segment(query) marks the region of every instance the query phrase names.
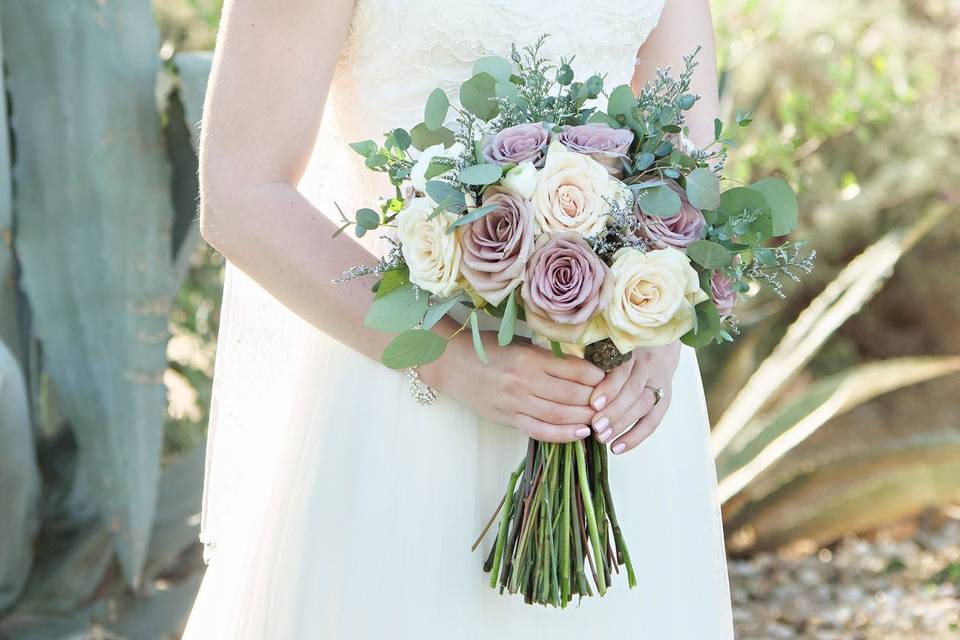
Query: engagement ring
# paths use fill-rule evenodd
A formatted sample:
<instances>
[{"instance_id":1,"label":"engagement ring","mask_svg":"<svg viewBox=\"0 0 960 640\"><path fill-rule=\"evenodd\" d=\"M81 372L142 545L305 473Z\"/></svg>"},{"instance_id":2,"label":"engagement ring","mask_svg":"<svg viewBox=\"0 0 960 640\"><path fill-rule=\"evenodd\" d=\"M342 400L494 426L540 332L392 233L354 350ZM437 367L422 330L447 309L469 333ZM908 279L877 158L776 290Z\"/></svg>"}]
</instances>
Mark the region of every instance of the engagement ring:
<instances>
[{"instance_id":1,"label":"engagement ring","mask_svg":"<svg viewBox=\"0 0 960 640\"><path fill-rule=\"evenodd\" d=\"M654 394L655 398L654 407L664 397L665 392L663 387L654 387L649 385L645 385L645 388L650 389Z\"/></svg>"}]
</instances>

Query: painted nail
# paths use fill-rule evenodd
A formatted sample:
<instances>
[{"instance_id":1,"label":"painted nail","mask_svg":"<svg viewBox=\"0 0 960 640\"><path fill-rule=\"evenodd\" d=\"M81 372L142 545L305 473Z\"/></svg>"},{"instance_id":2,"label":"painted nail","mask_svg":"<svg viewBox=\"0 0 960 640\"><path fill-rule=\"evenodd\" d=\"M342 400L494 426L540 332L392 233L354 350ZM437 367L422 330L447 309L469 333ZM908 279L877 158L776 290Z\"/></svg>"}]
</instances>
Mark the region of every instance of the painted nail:
<instances>
[{"instance_id":1,"label":"painted nail","mask_svg":"<svg viewBox=\"0 0 960 640\"><path fill-rule=\"evenodd\" d=\"M614 445L613 445L612 449L613 453L617 454L622 453L626 446L624 443L618 443Z\"/></svg>"},{"instance_id":2,"label":"painted nail","mask_svg":"<svg viewBox=\"0 0 960 640\"><path fill-rule=\"evenodd\" d=\"M599 434L598 439L598 440L602 442L606 442L610 437L612 434L612 429L608 429Z\"/></svg>"},{"instance_id":3,"label":"painted nail","mask_svg":"<svg viewBox=\"0 0 960 640\"><path fill-rule=\"evenodd\" d=\"M603 416L593 425L595 430L599 433L601 433L607 429L610 422L608 416Z\"/></svg>"},{"instance_id":4,"label":"painted nail","mask_svg":"<svg viewBox=\"0 0 960 640\"><path fill-rule=\"evenodd\" d=\"M591 431L589 427L582 427L575 432L576 437L583 438L590 435Z\"/></svg>"},{"instance_id":5,"label":"painted nail","mask_svg":"<svg viewBox=\"0 0 960 640\"><path fill-rule=\"evenodd\" d=\"M592 405L594 409L598 411L603 408L606 404L607 400L605 396L599 396L593 400Z\"/></svg>"}]
</instances>

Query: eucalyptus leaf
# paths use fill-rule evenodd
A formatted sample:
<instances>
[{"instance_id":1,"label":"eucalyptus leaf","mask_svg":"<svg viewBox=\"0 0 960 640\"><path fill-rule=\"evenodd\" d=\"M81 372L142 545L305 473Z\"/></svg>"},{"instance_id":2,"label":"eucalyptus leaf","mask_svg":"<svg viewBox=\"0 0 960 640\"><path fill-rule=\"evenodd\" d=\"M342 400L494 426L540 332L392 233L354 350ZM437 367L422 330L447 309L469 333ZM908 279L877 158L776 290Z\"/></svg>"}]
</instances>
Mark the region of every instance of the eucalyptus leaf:
<instances>
[{"instance_id":1,"label":"eucalyptus leaf","mask_svg":"<svg viewBox=\"0 0 960 640\"><path fill-rule=\"evenodd\" d=\"M687 248L687 253L690 258L705 268L712 269L728 266L732 263L733 255L728 249L717 243L705 240L699 240L690 244Z\"/></svg>"},{"instance_id":2,"label":"eucalyptus leaf","mask_svg":"<svg viewBox=\"0 0 960 640\"><path fill-rule=\"evenodd\" d=\"M361 208L356 213L356 221L358 226L362 227L366 230L373 230L379 227L380 221L380 215L375 211L369 208Z\"/></svg>"},{"instance_id":3,"label":"eucalyptus leaf","mask_svg":"<svg viewBox=\"0 0 960 640\"><path fill-rule=\"evenodd\" d=\"M515 330L515 322L517 317L516 288L508 295L503 315L498 333L498 344L502 347L509 345L513 338Z\"/></svg>"},{"instance_id":4,"label":"eucalyptus leaf","mask_svg":"<svg viewBox=\"0 0 960 640\"><path fill-rule=\"evenodd\" d=\"M386 347L381 357L381 361L388 367L395 369L404 369L433 362L441 356L446 349L447 341L441 336L429 330L421 329L415 329L403 332L394 338Z\"/></svg>"},{"instance_id":5,"label":"eucalyptus leaf","mask_svg":"<svg viewBox=\"0 0 960 640\"><path fill-rule=\"evenodd\" d=\"M719 140L722 133L723 126L723 122L717 117L714 121L714 136L715 140Z\"/></svg>"},{"instance_id":6,"label":"eucalyptus leaf","mask_svg":"<svg viewBox=\"0 0 960 640\"><path fill-rule=\"evenodd\" d=\"M456 228L471 223L496 209L499 205L491 204L476 208L464 215L456 219L447 229L446 233L453 233Z\"/></svg>"},{"instance_id":7,"label":"eucalyptus leaf","mask_svg":"<svg viewBox=\"0 0 960 640\"><path fill-rule=\"evenodd\" d=\"M376 143L372 140L364 140L364 141L349 143L349 147L365 158L377 151L378 147Z\"/></svg>"},{"instance_id":8,"label":"eucalyptus leaf","mask_svg":"<svg viewBox=\"0 0 960 640\"><path fill-rule=\"evenodd\" d=\"M424 124L427 129L434 131L438 130L442 127L447 115L449 107L449 100L445 92L439 88L435 88L429 95L426 102L424 113Z\"/></svg>"},{"instance_id":9,"label":"eucalyptus leaf","mask_svg":"<svg viewBox=\"0 0 960 640\"><path fill-rule=\"evenodd\" d=\"M462 170L459 175L460 181L465 184L480 186L494 183L502 177L502 169L499 165L493 164L479 164L467 167Z\"/></svg>"},{"instance_id":10,"label":"eucalyptus leaf","mask_svg":"<svg viewBox=\"0 0 960 640\"><path fill-rule=\"evenodd\" d=\"M643 171L651 166L655 162L656 158L653 153L648 152L644 152L636 155L635 170L638 172Z\"/></svg>"},{"instance_id":11,"label":"eucalyptus leaf","mask_svg":"<svg viewBox=\"0 0 960 640\"><path fill-rule=\"evenodd\" d=\"M694 348L701 348L711 344L721 331L721 320L715 304L708 300L695 305L695 328L680 338L683 343Z\"/></svg>"},{"instance_id":12,"label":"eucalyptus leaf","mask_svg":"<svg viewBox=\"0 0 960 640\"><path fill-rule=\"evenodd\" d=\"M451 310L462 297L462 292L457 292L450 297L437 302L429 307L425 314L421 325L423 329L430 329Z\"/></svg>"},{"instance_id":13,"label":"eucalyptus leaf","mask_svg":"<svg viewBox=\"0 0 960 640\"><path fill-rule=\"evenodd\" d=\"M721 195L721 203L718 210L725 218L727 217L739 215L745 212L760 210L767 206L765 198L759 191L746 187L736 187L725 191Z\"/></svg>"},{"instance_id":14,"label":"eucalyptus leaf","mask_svg":"<svg viewBox=\"0 0 960 640\"><path fill-rule=\"evenodd\" d=\"M443 174L450 170L454 167L454 161L450 158L443 156L438 156L433 158L432 158L425 172L425 178L428 180Z\"/></svg>"},{"instance_id":15,"label":"eucalyptus leaf","mask_svg":"<svg viewBox=\"0 0 960 640\"><path fill-rule=\"evenodd\" d=\"M499 113L499 106L492 99L496 94L496 78L487 72L479 72L461 85L460 92L460 101L463 107L484 121L489 121Z\"/></svg>"},{"instance_id":16,"label":"eucalyptus leaf","mask_svg":"<svg viewBox=\"0 0 960 640\"><path fill-rule=\"evenodd\" d=\"M798 218L798 206L797 197L787 182L780 178L774 177L768 177L754 183L749 187L762 194L771 211L773 236L780 236L789 234L796 226Z\"/></svg>"},{"instance_id":17,"label":"eucalyptus leaf","mask_svg":"<svg viewBox=\"0 0 960 640\"><path fill-rule=\"evenodd\" d=\"M473 74L486 73L493 77L496 81L504 83L510 83L510 79L512 75L512 64L506 59L499 56L485 56L476 60L473 67Z\"/></svg>"},{"instance_id":18,"label":"eucalyptus leaf","mask_svg":"<svg viewBox=\"0 0 960 640\"><path fill-rule=\"evenodd\" d=\"M686 187L687 197L691 205L702 210L712 210L718 208L721 202L720 193L720 184L716 175L710 169L699 167L686 176Z\"/></svg>"},{"instance_id":19,"label":"eucalyptus leaf","mask_svg":"<svg viewBox=\"0 0 960 640\"><path fill-rule=\"evenodd\" d=\"M425 123L420 123L413 128L410 132L412 145L420 151L437 144L443 144L444 148L448 148L454 144L455 138L454 132L445 127L441 127L435 131L428 128Z\"/></svg>"},{"instance_id":20,"label":"eucalyptus leaf","mask_svg":"<svg viewBox=\"0 0 960 640\"><path fill-rule=\"evenodd\" d=\"M459 213L466 208L465 196L464 193L449 183L441 180L430 180L425 183L425 189L428 196L436 203L451 212L455 213Z\"/></svg>"},{"instance_id":21,"label":"eucalyptus leaf","mask_svg":"<svg viewBox=\"0 0 960 640\"><path fill-rule=\"evenodd\" d=\"M401 286L410 285L408 268L404 267L388 270L383 273L380 280L376 283L375 290L376 297L380 297Z\"/></svg>"},{"instance_id":22,"label":"eucalyptus leaf","mask_svg":"<svg viewBox=\"0 0 960 640\"><path fill-rule=\"evenodd\" d=\"M622 125L608 114L601 111L595 111L589 115L586 120L587 123L603 123L615 129L622 128Z\"/></svg>"},{"instance_id":23,"label":"eucalyptus leaf","mask_svg":"<svg viewBox=\"0 0 960 640\"><path fill-rule=\"evenodd\" d=\"M677 214L680 210L681 206L681 201L678 195L670 188L665 185L651 187L641 191L637 200L637 202L641 210L648 215L663 218L670 217Z\"/></svg>"},{"instance_id":24,"label":"eucalyptus leaf","mask_svg":"<svg viewBox=\"0 0 960 640\"><path fill-rule=\"evenodd\" d=\"M611 92L608 101L607 112L612 116L622 115L629 119L633 119L632 111L636 101L636 97L630 85L623 84L614 88Z\"/></svg>"},{"instance_id":25,"label":"eucalyptus leaf","mask_svg":"<svg viewBox=\"0 0 960 640\"><path fill-rule=\"evenodd\" d=\"M484 348L478 323L478 318L476 309L471 312L469 319L472 334L473 344L478 357L484 364L488 363L488 359Z\"/></svg>"},{"instance_id":26,"label":"eucalyptus leaf","mask_svg":"<svg viewBox=\"0 0 960 640\"><path fill-rule=\"evenodd\" d=\"M399 286L382 295L375 298L368 310L363 324L372 329L389 332L395 332L404 331L417 325L423 318L429 303L429 294L410 283L404 286Z\"/></svg>"}]
</instances>

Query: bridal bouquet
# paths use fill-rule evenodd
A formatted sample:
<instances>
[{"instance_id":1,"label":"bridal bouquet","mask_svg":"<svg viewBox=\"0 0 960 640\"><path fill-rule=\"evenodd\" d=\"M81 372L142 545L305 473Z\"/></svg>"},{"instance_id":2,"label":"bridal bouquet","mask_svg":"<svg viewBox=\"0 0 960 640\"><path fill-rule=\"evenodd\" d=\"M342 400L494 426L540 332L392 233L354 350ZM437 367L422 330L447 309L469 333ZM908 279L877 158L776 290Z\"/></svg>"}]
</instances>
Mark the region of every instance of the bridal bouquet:
<instances>
[{"instance_id":1,"label":"bridal bouquet","mask_svg":"<svg viewBox=\"0 0 960 640\"><path fill-rule=\"evenodd\" d=\"M539 55L545 36L519 52L514 45L510 60L496 56L478 59L459 91L460 107L451 106L444 90L436 89L426 99L422 123L386 132L382 146L370 140L350 144L371 170L387 173L395 192L373 208L360 208L337 232L352 226L358 236L388 226L392 248L376 265L350 268L340 280L375 275L374 298L365 321L370 328L398 333L381 356L387 367L408 369L440 358L449 340L430 329L457 304L470 310L460 329L470 328L479 361L487 361L477 318L484 313L499 320L498 345L511 344L518 319L526 322L536 342L561 357L585 357L608 372L629 358L634 348L669 344L678 339L694 347L730 340L737 330L733 310L739 294L765 284L782 296L781 280L811 270L813 255L801 256L799 241L774 242L792 231L797 221L797 199L787 182L775 177L721 191L720 178L730 144L718 119L712 144L697 149L685 136L685 114L699 98L689 92L697 51L684 58L684 69L676 79L664 69L636 95L627 84L606 90L601 74L577 82L569 58L554 64ZM592 437L566 445L529 440L526 456L509 479L501 504L480 537L497 521L497 536L485 564L492 587L523 594L527 602L565 607L575 595L603 595L622 565L632 588L636 579L610 491L606 447ZM749 125L750 114L737 112L737 125ZM591 104L603 95L606 108Z\"/></svg>"}]
</instances>

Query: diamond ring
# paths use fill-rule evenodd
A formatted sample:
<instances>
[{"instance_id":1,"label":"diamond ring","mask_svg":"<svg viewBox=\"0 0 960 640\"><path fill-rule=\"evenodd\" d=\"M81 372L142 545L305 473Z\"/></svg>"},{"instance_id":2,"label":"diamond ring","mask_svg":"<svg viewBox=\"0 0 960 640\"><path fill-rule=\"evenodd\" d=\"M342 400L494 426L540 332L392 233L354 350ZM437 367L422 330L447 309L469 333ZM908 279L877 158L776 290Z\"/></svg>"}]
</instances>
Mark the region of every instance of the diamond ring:
<instances>
[{"instance_id":1,"label":"diamond ring","mask_svg":"<svg viewBox=\"0 0 960 640\"><path fill-rule=\"evenodd\" d=\"M654 407L664 397L665 391L663 387L654 387L649 385L645 385L645 388L650 389L654 394L655 398Z\"/></svg>"}]
</instances>

